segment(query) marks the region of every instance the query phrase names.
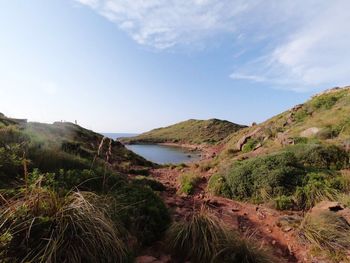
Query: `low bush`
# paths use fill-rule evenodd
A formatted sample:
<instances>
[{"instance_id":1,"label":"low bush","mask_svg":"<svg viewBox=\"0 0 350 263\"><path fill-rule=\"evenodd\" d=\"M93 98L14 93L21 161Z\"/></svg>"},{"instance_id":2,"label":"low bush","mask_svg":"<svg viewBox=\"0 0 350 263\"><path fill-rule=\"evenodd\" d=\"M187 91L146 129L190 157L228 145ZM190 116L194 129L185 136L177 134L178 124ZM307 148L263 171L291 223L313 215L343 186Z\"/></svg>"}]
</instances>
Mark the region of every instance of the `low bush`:
<instances>
[{"instance_id":1,"label":"low bush","mask_svg":"<svg viewBox=\"0 0 350 263\"><path fill-rule=\"evenodd\" d=\"M255 146L258 144L258 140L254 139L248 139L246 143L244 144L242 148L242 152L246 153L251 151L254 150Z\"/></svg>"},{"instance_id":2,"label":"low bush","mask_svg":"<svg viewBox=\"0 0 350 263\"><path fill-rule=\"evenodd\" d=\"M225 177L218 174L214 174L209 178L207 189L211 194L219 196L230 197L231 195L230 190L227 184Z\"/></svg>"},{"instance_id":3,"label":"low bush","mask_svg":"<svg viewBox=\"0 0 350 263\"><path fill-rule=\"evenodd\" d=\"M301 122L303 121L310 115L307 109L301 108L303 109L298 110L294 115L294 118L296 122Z\"/></svg>"},{"instance_id":4,"label":"low bush","mask_svg":"<svg viewBox=\"0 0 350 263\"><path fill-rule=\"evenodd\" d=\"M338 194L338 190L332 185L336 179L331 175L323 173L310 173L305 176L303 185L297 188L294 195L294 199L296 204L298 208L303 209L309 209L313 207L317 203L321 201L326 200L332 201L337 199Z\"/></svg>"},{"instance_id":5,"label":"low bush","mask_svg":"<svg viewBox=\"0 0 350 263\"><path fill-rule=\"evenodd\" d=\"M278 210L289 210L293 208L294 206L294 202L292 197L283 195L281 196L279 196L274 199L275 204L275 208Z\"/></svg>"},{"instance_id":6,"label":"low bush","mask_svg":"<svg viewBox=\"0 0 350 263\"><path fill-rule=\"evenodd\" d=\"M349 166L349 156L347 152L343 149L335 145L305 144L307 145L297 145L289 148L289 150L293 152L296 156L298 160L306 166L319 169L334 169L338 170Z\"/></svg>"},{"instance_id":7,"label":"low bush","mask_svg":"<svg viewBox=\"0 0 350 263\"><path fill-rule=\"evenodd\" d=\"M189 195L193 194L196 186L199 181L199 177L195 174L191 173L184 173L179 176L179 180L180 184L179 192L182 193Z\"/></svg>"},{"instance_id":8,"label":"low bush","mask_svg":"<svg viewBox=\"0 0 350 263\"><path fill-rule=\"evenodd\" d=\"M231 193L231 197L241 200L248 199L253 199L257 201L264 201L264 200L282 195L290 195L293 193L297 186L301 185L303 176L305 172L293 153L287 152L283 152L281 153L268 155L247 160L234 164L225 177Z\"/></svg>"},{"instance_id":9,"label":"low bush","mask_svg":"<svg viewBox=\"0 0 350 263\"><path fill-rule=\"evenodd\" d=\"M122 187L117 187L109 193L112 194L117 201L117 206L115 209L116 213L112 217L122 221L130 233L137 238L138 242L142 245L147 245L161 238L164 232L169 226L171 220L170 215L165 205L159 196L153 192L150 188L133 184L129 184Z\"/></svg>"},{"instance_id":10,"label":"low bush","mask_svg":"<svg viewBox=\"0 0 350 263\"><path fill-rule=\"evenodd\" d=\"M322 140L331 139L336 138L339 134L340 131L339 131L332 126L328 126L323 128L317 133L317 138L321 139Z\"/></svg>"},{"instance_id":11,"label":"low bush","mask_svg":"<svg viewBox=\"0 0 350 263\"><path fill-rule=\"evenodd\" d=\"M145 186L149 187L153 190L156 191L163 191L166 189L164 185L158 181L150 178L149 177L141 176L137 176L132 180L133 184Z\"/></svg>"},{"instance_id":12,"label":"low bush","mask_svg":"<svg viewBox=\"0 0 350 263\"><path fill-rule=\"evenodd\" d=\"M187 221L177 222L172 224L167 233L167 238L166 243L171 254L181 262L190 261L196 263L205 262L226 263L239 263L244 262L251 263L260 262L262 263L273 262L272 258L264 251L258 248L250 243L240 239L238 234L230 230L220 221L203 210L190 217Z\"/></svg>"},{"instance_id":13,"label":"low bush","mask_svg":"<svg viewBox=\"0 0 350 263\"><path fill-rule=\"evenodd\" d=\"M332 106L336 104L336 103L340 98L344 96L344 92L337 93L333 94L326 94L314 97L310 102L311 107L312 107L315 109L328 109L332 108Z\"/></svg>"}]
</instances>

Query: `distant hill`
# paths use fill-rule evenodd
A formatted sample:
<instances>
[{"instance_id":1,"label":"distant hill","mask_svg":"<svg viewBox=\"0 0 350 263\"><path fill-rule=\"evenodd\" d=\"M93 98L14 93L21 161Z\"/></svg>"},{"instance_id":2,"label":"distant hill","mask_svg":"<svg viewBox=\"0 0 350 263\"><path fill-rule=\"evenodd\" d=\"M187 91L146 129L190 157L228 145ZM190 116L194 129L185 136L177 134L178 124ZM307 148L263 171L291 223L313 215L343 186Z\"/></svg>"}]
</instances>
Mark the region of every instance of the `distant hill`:
<instances>
[{"instance_id":1,"label":"distant hill","mask_svg":"<svg viewBox=\"0 0 350 263\"><path fill-rule=\"evenodd\" d=\"M229 122L230 121L216 119L200 120L191 119L186 121L175 124L167 127L155 129L137 136L129 138L124 138L120 140L124 143L130 144L143 143L176 143L199 144L215 144L219 143L229 135L247 126L245 126Z\"/></svg>"},{"instance_id":2,"label":"distant hill","mask_svg":"<svg viewBox=\"0 0 350 263\"><path fill-rule=\"evenodd\" d=\"M285 146L293 144L318 143L331 143L350 148L350 86L342 88L333 88L316 95L303 104L297 105L291 109L271 118L260 124L242 129L237 132L230 135L225 141L226 146L223 155L226 156L234 156L243 152L245 153L257 151L259 148L259 153L276 151Z\"/></svg>"}]
</instances>

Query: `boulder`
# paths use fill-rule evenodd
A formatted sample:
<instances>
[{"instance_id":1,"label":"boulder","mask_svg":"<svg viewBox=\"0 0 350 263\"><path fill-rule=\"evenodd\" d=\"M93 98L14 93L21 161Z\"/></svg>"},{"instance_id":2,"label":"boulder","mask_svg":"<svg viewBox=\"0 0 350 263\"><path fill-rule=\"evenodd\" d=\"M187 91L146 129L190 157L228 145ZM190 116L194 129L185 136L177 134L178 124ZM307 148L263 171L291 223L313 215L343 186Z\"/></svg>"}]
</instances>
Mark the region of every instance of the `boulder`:
<instances>
[{"instance_id":1,"label":"boulder","mask_svg":"<svg viewBox=\"0 0 350 263\"><path fill-rule=\"evenodd\" d=\"M317 134L320 130L321 129L316 127L313 127L309 128L301 132L300 135L302 137L311 137Z\"/></svg>"}]
</instances>

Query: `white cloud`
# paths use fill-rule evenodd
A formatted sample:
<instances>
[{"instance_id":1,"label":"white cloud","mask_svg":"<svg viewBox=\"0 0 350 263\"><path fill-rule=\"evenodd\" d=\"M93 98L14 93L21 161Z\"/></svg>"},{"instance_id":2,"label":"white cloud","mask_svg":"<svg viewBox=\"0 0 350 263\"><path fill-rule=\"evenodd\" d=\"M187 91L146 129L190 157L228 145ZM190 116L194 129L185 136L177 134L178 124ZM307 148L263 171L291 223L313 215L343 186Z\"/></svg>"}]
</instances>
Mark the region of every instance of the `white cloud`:
<instances>
[{"instance_id":1,"label":"white cloud","mask_svg":"<svg viewBox=\"0 0 350 263\"><path fill-rule=\"evenodd\" d=\"M118 25L118 27L125 31L136 41L140 44L146 45L160 49L164 49L180 45L188 44L208 38L223 32L231 32L235 30L235 17L239 14L246 12L255 5L248 4L243 0L210 0L134 0L130 1L120 0L94 0L92 5L92 0L75 0L82 4L90 6L99 13ZM255 2L257 3L261 0Z\"/></svg>"},{"instance_id":2,"label":"white cloud","mask_svg":"<svg viewBox=\"0 0 350 263\"><path fill-rule=\"evenodd\" d=\"M259 61L249 62L233 73L230 77L241 76L246 76L254 75L255 77L249 79L252 81L259 81L263 79L274 87L293 90L302 91L333 86L341 86L350 84L350 32L348 28L350 24L350 1L330 1L329 5L315 14L310 14L308 21L303 24L291 33L282 38L278 44Z\"/></svg>"},{"instance_id":3,"label":"white cloud","mask_svg":"<svg viewBox=\"0 0 350 263\"><path fill-rule=\"evenodd\" d=\"M350 22L350 1L344 0L321 1L317 0L288 0L282 1L266 0L247 1L243 0L96 0L74 0L91 8L111 21L133 38L137 43L162 50L178 47L190 47L203 44L225 33L233 42L232 54L244 54L244 58L234 55L233 64L238 57L234 72L229 76L235 80L239 79L254 82L263 82L275 88L290 89L300 91L308 90L313 88L347 84L350 76L350 33L348 29Z\"/></svg>"}]
</instances>

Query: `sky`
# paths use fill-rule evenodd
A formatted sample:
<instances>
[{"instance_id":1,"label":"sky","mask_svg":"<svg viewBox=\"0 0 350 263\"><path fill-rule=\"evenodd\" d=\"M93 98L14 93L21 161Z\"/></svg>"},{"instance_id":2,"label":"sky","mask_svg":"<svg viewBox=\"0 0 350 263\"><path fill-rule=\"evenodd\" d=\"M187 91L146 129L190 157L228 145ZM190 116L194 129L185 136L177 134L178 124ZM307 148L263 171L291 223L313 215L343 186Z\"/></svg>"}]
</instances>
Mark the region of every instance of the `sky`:
<instances>
[{"instance_id":1,"label":"sky","mask_svg":"<svg viewBox=\"0 0 350 263\"><path fill-rule=\"evenodd\" d=\"M0 111L8 116L49 123L62 120L76 122L85 127L100 132L141 132L193 118L198 119L219 118L242 124L261 122L306 100L316 93L328 88L350 84L350 0L283 0L86 0L0 0Z\"/></svg>"}]
</instances>

